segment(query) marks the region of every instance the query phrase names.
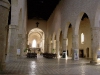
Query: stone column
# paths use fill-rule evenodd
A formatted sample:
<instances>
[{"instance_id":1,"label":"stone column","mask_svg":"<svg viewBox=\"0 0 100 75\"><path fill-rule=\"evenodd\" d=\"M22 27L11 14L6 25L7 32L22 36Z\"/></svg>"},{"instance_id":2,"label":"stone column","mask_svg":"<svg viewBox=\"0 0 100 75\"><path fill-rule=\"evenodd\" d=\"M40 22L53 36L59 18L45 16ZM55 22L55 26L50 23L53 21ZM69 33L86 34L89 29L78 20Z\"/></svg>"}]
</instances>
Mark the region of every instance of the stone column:
<instances>
[{"instance_id":1,"label":"stone column","mask_svg":"<svg viewBox=\"0 0 100 75\"><path fill-rule=\"evenodd\" d=\"M72 42L72 59L75 60L79 60L79 35L73 35Z\"/></svg>"},{"instance_id":2,"label":"stone column","mask_svg":"<svg viewBox=\"0 0 100 75\"><path fill-rule=\"evenodd\" d=\"M95 27L93 28L92 29L92 48L91 52L92 58L90 62L91 63L95 64L98 63L97 58L97 51L99 51L100 47L99 43L100 37L99 33L100 35L100 28L99 27Z\"/></svg>"},{"instance_id":3,"label":"stone column","mask_svg":"<svg viewBox=\"0 0 100 75\"><path fill-rule=\"evenodd\" d=\"M4 70L5 66L5 55L6 41L6 34L7 30L6 27L8 24L8 17L10 4L9 4L8 0L0 0L0 73Z\"/></svg>"},{"instance_id":4,"label":"stone column","mask_svg":"<svg viewBox=\"0 0 100 75\"><path fill-rule=\"evenodd\" d=\"M57 58L61 57L60 56L59 49L59 41L56 41L56 50Z\"/></svg>"},{"instance_id":5,"label":"stone column","mask_svg":"<svg viewBox=\"0 0 100 75\"><path fill-rule=\"evenodd\" d=\"M7 57L7 61L12 60L16 60L17 58L17 36L18 38L17 33L17 26L15 25L11 25L9 26L9 30L8 43L8 48Z\"/></svg>"},{"instance_id":6,"label":"stone column","mask_svg":"<svg viewBox=\"0 0 100 75\"><path fill-rule=\"evenodd\" d=\"M63 39L62 50L65 51L66 51L66 52L65 59L67 55L67 50L66 39Z\"/></svg>"},{"instance_id":7,"label":"stone column","mask_svg":"<svg viewBox=\"0 0 100 75\"><path fill-rule=\"evenodd\" d=\"M18 40L17 45L17 49L20 49L20 56L22 56L22 49L23 45L22 41L24 41L22 38L22 34L18 34Z\"/></svg>"}]
</instances>

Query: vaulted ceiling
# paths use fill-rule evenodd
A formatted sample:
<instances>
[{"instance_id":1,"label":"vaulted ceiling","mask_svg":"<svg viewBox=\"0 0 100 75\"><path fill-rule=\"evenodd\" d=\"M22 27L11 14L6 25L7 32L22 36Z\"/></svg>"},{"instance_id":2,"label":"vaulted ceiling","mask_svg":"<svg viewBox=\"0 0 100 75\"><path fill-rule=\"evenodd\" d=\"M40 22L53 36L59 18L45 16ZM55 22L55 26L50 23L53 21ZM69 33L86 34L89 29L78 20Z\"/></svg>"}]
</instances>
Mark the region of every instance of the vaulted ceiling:
<instances>
[{"instance_id":1,"label":"vaulted ceiling","mask_svg":"<svg viewBox=\"0 0 100 75\"><path fill-rule=\"evenodd\" d=\"M48 20L48 19L55 8L59 2L61 0L27 0L27 4L28 14L28 19L35 19L33 18L41 19Z\"/></svg>"}]
</instances>

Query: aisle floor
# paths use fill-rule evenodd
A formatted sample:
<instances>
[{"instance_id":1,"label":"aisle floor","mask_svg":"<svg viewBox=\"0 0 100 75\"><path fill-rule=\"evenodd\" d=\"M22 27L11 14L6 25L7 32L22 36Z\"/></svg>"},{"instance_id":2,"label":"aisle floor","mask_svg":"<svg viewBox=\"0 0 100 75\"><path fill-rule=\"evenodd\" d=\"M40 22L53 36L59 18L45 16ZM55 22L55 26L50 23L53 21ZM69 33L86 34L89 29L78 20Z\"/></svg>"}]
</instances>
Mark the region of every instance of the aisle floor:
<instances>
[{"instance_id":1,"label":"aisle floor","mask_svg":"<svg viewBox=\"0 0 100 75\"><path fill-rule=\"evenodd\" d=\"M81 59L77 61L71 60L72 59L67 59L67 60L63 58L59 59L50 59L44 58L41 56L36 57L38 58L23 58L23 59L21 58L16 61L9 62L5 63L7 64L5 72L2 74L0 74L1 75L100 75L100 66L98 65L93 65L89 64L90 60L85 59Z\"/></svg>"}]
</instances>

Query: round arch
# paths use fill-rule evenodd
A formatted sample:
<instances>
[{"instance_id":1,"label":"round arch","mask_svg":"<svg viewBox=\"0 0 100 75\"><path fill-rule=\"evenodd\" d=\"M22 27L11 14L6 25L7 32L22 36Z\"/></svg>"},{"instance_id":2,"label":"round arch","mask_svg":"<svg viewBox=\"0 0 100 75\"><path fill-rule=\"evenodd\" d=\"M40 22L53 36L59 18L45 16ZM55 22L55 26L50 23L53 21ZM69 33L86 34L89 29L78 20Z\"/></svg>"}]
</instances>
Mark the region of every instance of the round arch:
<instances>
[{"instance_id":1,"label":"round arch","mask_svg":"<svg viewBox=\"0 0 100 75\"><path fill-rule=\"evenodd\" d=\"M41 35L40 31L41 32L45 33L43 32L44 31L39 28L35 28L31 29L28 33L29 36L31 33L39 31L38 33Z\"/></svg>"},{"instance_id":2,"label":"round arch","mask_svg":"<svg viewBox=\"0 0 100 75\"><path fill-rule=\"evenodd\" d=\"M32 47L31 48L32 44L32 41L35 39L37 43L37 47L35 48L40 48L42 53L44 53L44 49L45 41L45 35L43 31L39 28L34 28L28 32L28 44L31 49Z\"/></svg>"}]
</instances>

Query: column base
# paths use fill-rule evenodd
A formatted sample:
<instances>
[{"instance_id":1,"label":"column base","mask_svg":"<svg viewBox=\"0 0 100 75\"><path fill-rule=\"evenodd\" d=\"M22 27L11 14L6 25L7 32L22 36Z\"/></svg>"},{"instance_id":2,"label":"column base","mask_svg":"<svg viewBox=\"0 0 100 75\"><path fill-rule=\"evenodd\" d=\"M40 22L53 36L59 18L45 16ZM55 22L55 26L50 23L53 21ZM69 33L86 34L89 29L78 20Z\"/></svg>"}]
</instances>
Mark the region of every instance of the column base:
<instances>
[{"instance_id":1,"label":"column base","mask_svg":"<svg viewBox=\"0 0 100 75\"><path fill-rule=\"evenodd\" d=\"M96 61L91 60L90 63L90 64L94 64L94 65L99 63Z\"/></svg>"}]
</instances>

